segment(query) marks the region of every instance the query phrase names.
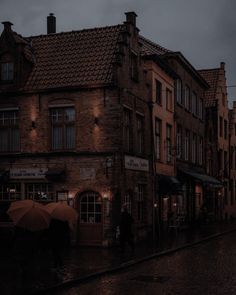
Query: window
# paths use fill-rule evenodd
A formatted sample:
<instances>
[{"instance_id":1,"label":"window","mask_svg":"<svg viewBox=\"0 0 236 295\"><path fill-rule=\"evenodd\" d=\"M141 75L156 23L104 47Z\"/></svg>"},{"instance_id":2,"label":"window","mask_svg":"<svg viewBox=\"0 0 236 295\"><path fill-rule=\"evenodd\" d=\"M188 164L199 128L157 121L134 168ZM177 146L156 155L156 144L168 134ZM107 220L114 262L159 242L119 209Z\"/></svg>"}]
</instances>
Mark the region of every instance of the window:
<instances>
[{"instance_id":1,"label":"window","mask_svg":"<svg viewBox=\"0 0 236 295\"><path fill-rule=\"evenodd\" d=\"M189 112L191 109L190 94L190 89L186 84L185 89L185 107Z\"/></svg>"},{"instance_id":2,"label":"window","mask_svg":"<svg viewBox=\"0 0 236 295\"><path fill-rule=\"evenodd\" d=\"M218 160L219 166L219 170L222 170L223 168L223 152L221 148L218 153Z\"/></svg>"},{"instance_id":3,"label":"window","mask_svg":"<svg viewBox=\"0 0 236 295\"><path fill-rule=\"evenodd\" d=\"M169 111L173 111L173 104L172 91L170 89L166 88L166 109Z\"/></svg>"},{"instance_id":4,"label":"window","mask_svg":"<svg viewBox=\"0 0 236 295\"><path fill-rule=\"evenodd\" d=\"M219 122L219 129L220 137L224 136L223 135L223 119L220 115Z\"/></svg>"},{"instance_id":5,"label":"window","mask_svg":"<svg viewBox=\"0 0 236 295\"><path fill-rule=\"evenodd\" d=\"M177 140L176 138L177 142L177 158L180 159L182 158L182 128L179 124L177 127Z\"/></svg>"},{"instance_id":6,"label":"window","mask_svg":"<svg viewBox=\"0 0 236 295\"><path fill-rule=\"evenodd\" d=\"M1 111L0 109L0 152L15 152L20 150L20 140L19 127L19 123L18 110L10 111Z\"/></svg>"},{"instance_id":7,"label":"window","mask_svg":"<svg viewBox=\"0 0 236 295\"><path fill-rule=\"evenodd\" d=\"M227 120L224 120L224 139L227 139L228 135L228 124Z\"/></svg>"},{"instance_id":8,"label":"window","mask_svg":"<svg viewBox=\"0 0 236 295\"><path fill-rule=\"evenodd\" d=\"M162 83L160 81L156 80L156 103L160 105L162 105Z\"/></svg>"},{"instance_id":9,"label":"window","mask_svg":"<svg viewBox=\"0 0 236 295\"><path fill-rule=\"evenodd\" d=\"M190 138L190 134L189 130L186 130L185 133L185 152L184 150L185 154L185 158L184 158L187 162L189 159L189 152Z\"/></svg>"},{"instance_id":10,"label":"window","mask_svg":"<svg viewBox=\"0 0 236 295\"><path fill-rule=\"evenodd\" d=\"M202 121L203 119L203 100L201 97L199 100L199 117Z\"/></svg>"},{"instance_id":11,"label":"window","mask_svg":"<svg viewBox=\"0 0 236 295\"><path fill-rule=\"evenodd\" d=\"M137 205L137 220L141 222L144 221L144 197L145 185L139 184L138 185Z\"/></svg>"},{"instance_id":12,"label":"window","mask_svg":"<svg viewBox=\"0 0 236 295\"><path fill-rule=\"evenodd\" d=\"M135 53L131 53L131 69L130 67L131 74L131 78L135 80L136 81L138 81L138 58L136 54Z\"/></svg>"},{"instance_id":13,"label":"window","mask_svg":"<svg viewBox=\"0 0 236 295\"><path fill-rule=\"evenodd\" d=\"M192 143L192 162L195 163L196 163L196 142L197 144L196 134L193 134Z\"/></svg>"},{"instance_id":14,"label":"window","mask_svg":"<svg viewBox=\"0 0 236 295\"><path fill-rule=\"evenodd\" d=\"M131 197L129 192L128 191L126 195L125 193L124 200L124 204L126 205L127 209L127 210L131 215L132 211L132 204Z\"/></svg>"},{"instance_id":15,"label":"window","mask_svg":"<svg viewBox=\"0 0 236 295\"><path fill-rule=\"evenodd\" d=\"M202 165L203 163L203 139L201 136L199 139L199 165Z\"/></svg>"},{"instance_id":16,"label":"window","mask_svg":"<svg viewBox=\"0 0 236 295\"><path fill-rule=\"evenodd\" d=\"M38 200L45 201L49 200L53 200L55 199L55 195L53 191L53 187L52 184L46 183L31 183L26 185L26 199Z\"/></svg>"},{"instance_id":17,"label":"window","mask_svg":"<svg viewBox=\"0 0 236 295\"><path fill-rule=\"evenodd\" d=\"M14 66L12 62L6 62L1 64L1 80L4 81L12 81L14 77Z\"/></svg>"},{"instance_id":18,"label":"window","mask_svg":"<svg viewBox=\"0 0 236 295\"><path fill-rule=\"evenodd\" d=\"M21 198L21 184L19 183L7 183L9 184L4 184L0 185L0 200L6 200L4 201L13 200L20 200Z\"/></svg>"},{"instance_id":19,"label":"window","mask_svg":"<svg viewBox=\"0 0 236 295\"><path fill-rule=\"evenodd\" d=\"M224 177L227 178L228 176L228 155L227 151L224 151Z\"/></svg>"},{"instance_id":20,"label":"window","mask_svg":"<svg viewBox=\"0 0 236 295\"><path fill-rule=\"evenodd\" d=\"M236 170L236 147L234 147L234 170Z\"/></svg>"},{"instance_id":21,"label":"window","mask_svg":"<svg viewBox=\"0 0 236 295\"><path fill-rule=\"evenodd\" d=\"M197 96L195 92L193 92L192 95L192 112L196 117L198 114L198 107Z\"/></svg>"},{"instance_id":22,"label":"window","mask_svg":"<svg viewBox=\"0 0 236 295\"><path fill-rule=\"evenodd\" d=\"M177 79L176 82L176 97L177 103L182 104L182 81L179 79Z\"/></svg>"},{"instance_id":23,"label":"window","mask_svg":"<svg viewBox=\"0 0 236 295\"><path fill-rule=\"evenodd\" d=\"M83 223L101 223L102 221L102 205L101 198L98 193L92 192L87 192L82 195L80 199L80 222Z\"/></svg>"},{"instance_id":24,"label":"window","mask_svg":"<svg viewBox=\"0 0 236 295\"><path fill-rule=\"evenodd\" d=\"M162 124L161 120L157 119L156 118L155 127L155 136L156 152L156 158L157 160L161 160L161 132Z\"/></svg>"},{"instance_id":25,"label":"window","mask_svg":"<svg viewBox=\"0 0 236 295\"><path fill-rule=\"evenodd\" d=\"M167 150L166 148L167 154L167 159L166 157L167 162L171 162L172 158L172 145L171 140L172 126L168 124L166 126L166 141L167 147L166 145Z\"/></svg>"},{"instance_id":26,"label":"window","mask_svg":"<svg viewBox=\"0 0 236 295\"><path fill-rule=\"evenodd\" d=\"M132 151L132 123L131 118L132 114L130 110L126 108L124 108L124 144L125 150L129 152Z\"/></svg>"},{"instance_id":27,"label":"window","mask_svg":"<svg viewBox=\"0 0 236 295\"><path fill-rule=\"evenodd\" d=\"M51 121L52 143L52 149L55 150L67 150L74 149L75 147L75 109L72 107L68 107L64 108L55 108L51 109Z\"/></svg>"},{"instance_id":28,"label":"window","mask_svg":"<svg viewBox=\"0 0 236 295\"><path fill-rule=\"evenodd\" d=\"M140 153L140 154L144 152L144 117L142 115L138 115L136 116L137 120L137 143L138 153Z\"/></svg>"}]
</instances>

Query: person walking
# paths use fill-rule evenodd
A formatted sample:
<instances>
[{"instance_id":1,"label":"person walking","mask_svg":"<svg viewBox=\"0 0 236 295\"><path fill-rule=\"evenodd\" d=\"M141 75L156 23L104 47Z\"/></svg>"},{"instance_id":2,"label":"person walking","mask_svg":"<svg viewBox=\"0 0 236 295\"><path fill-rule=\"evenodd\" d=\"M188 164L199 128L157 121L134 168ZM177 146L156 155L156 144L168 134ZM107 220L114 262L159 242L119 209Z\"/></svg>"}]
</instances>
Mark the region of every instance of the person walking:
<instances>
[{"instance_id":1,"label":"person walking","mask_svg":"<svg viewBox=\"0 0 236 295\"><path fill-rule=\"evenodd\" d=\"M122 252L125 252L126 244L128 244L133 252L134 252L135 248L134 241L134 237L132 229L132 224L133 226L134 221L130 213L128 212L127 207L125 204L122 207L122 209L119 226L120 232L120 244Z\"/></svg>"}]
</instances>

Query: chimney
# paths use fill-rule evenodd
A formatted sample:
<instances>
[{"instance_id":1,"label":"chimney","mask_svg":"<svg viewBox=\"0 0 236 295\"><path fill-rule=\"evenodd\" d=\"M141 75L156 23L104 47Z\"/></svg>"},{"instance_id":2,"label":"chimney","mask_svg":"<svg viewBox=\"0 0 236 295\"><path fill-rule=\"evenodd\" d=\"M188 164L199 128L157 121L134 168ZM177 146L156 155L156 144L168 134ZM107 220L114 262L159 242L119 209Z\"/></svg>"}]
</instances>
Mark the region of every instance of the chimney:
<instances>
[{"instance_id":1,"label":"chimney","mask_svg":"<svg viewBox=\"0 0 236 295\"><path fill-rule=\"evenodd\" d=\"M137 16L135 12L127 12L125 13L126 15L126 22L132 24L135 28L136 26L136 18Z\"/></svg>"},{"instance_id":2,"label":"chimney","mask_svg":"<svg viewBox=\"0 0 236 295\"><path fill-rule=\"evenodd\" d=\"M225 68L225 62L221 62L220 64L220 68L224 70Z\"/></svg>"},{"instance_id":3,"label":"chimney","mask_svg":"<svg viewBox=\"0 0 236 295\"><path fill-rule=\"evenodd\" d=\"M8 31L11 31L11 26L14 24L10 23L12 22L6 21L1 23L4 25L4 29Z\"/></svg>"},{"instance_id":4,"label":"chimney","mask_svg":"<svg viewBox=\"0 0 236 295\"><path fill-rule=\"evenodd\" d=\"M48 17L47 15L47 34L51 34L56 33L56 18L53 13L50 13Z\"/></svg>"}]
</instances>

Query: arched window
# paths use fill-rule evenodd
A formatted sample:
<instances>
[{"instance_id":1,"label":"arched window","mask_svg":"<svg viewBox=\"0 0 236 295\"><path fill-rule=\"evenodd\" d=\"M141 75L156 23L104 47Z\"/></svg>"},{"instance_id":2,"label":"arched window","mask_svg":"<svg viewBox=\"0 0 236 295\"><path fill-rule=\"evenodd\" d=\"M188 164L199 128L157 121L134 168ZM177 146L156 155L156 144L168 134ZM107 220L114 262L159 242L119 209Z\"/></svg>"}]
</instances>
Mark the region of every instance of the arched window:
<instances>
[{"instance_id":1,"label":"arched window","mask_svg":"<svg viewBox=\"0 0 236 295\"><path fill-rule=\"evenodd\" d=\"M101 223L102 221L102 204L101 197L98 193L94 192L86 192L81 195L80 200L80 222L83 223Z\"/></svg>"}]
</instances>

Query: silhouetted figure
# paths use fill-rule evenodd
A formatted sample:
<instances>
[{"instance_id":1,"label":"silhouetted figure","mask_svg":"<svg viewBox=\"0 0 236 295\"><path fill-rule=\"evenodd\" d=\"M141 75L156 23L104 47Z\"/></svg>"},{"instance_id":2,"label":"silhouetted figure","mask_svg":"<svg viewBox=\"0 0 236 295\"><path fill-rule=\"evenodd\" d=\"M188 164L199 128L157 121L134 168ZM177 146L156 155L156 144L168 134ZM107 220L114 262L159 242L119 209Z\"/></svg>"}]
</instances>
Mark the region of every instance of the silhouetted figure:
<instances>
[{"instance_id":1,"label":"silhouetted figure","mask_svg":"<svg viewBox=\"0 0 236 295\"><path fill-rule=\"evenodd\" d=\"M54 268L59 268L63 267L63 257L65 253L69 248L70 244L70 237L69 232L70 234L69 226L68 222L55 219L52 219L50 224L49 231L49 238L53 256L53 264Z\"/></svg>"},{"instance_id":2,"label":"silhouetted figure","mask_svg":"<svg viewBox=\"0 0 236 295\"><path fill-rule=\"evenodd\" d=\"M125 250L126 244L128 244L131 248L131 249L134 253L135 248L134 243L134 236L132 230L133 220L132 216L128 213L127 208L126 206L123 206L121 214L119 227L120 229L120 243L122 252L126 251Z\"/></svg>"}]
</instances>

